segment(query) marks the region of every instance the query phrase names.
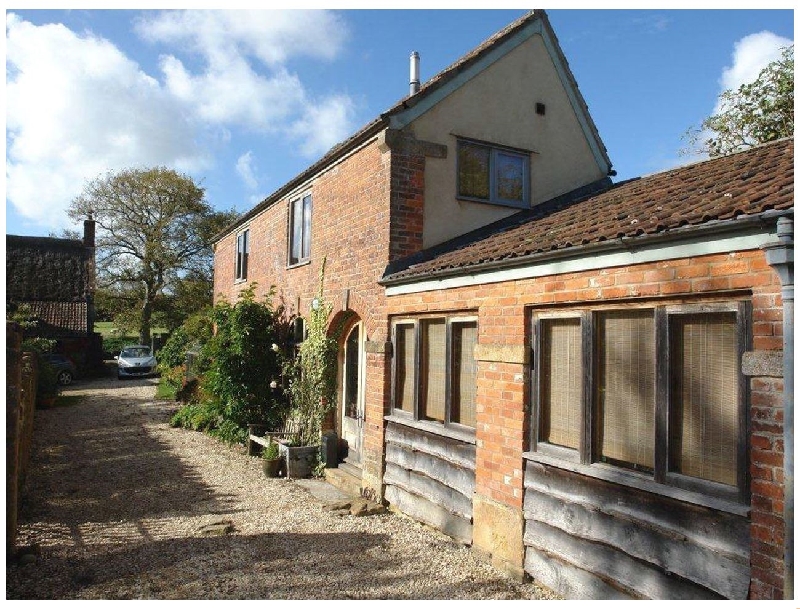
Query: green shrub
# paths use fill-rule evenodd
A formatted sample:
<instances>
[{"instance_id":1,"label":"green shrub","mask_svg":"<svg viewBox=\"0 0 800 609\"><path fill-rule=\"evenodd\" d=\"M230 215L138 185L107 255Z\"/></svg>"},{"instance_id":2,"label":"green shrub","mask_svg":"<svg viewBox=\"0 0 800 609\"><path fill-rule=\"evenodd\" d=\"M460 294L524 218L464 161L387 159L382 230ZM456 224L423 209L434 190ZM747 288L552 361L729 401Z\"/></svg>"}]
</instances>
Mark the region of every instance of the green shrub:
<instances>
[{"instance_id":1,"label":"green shrub","mask_svg":"<svg viewBox=\"0 0 800 609\"><path fill-rule=\"evenodd\" d=\"M103 351L111 354L112 355L118 355L124 346L138 343L138 337L134 336L113 336L109 337L103 336Z\"/></svg>"},{"instance_id":2,"label":"green shrub","mask_svg":"<svg viewBox=\"0 0 800 609\"><path fill-rule=\"evenodd\" d=\"M218 408L213 403L207 402L205 403L189 404L183 407L175 413L170 421L171 427L179 427L199 431L208 431L217 428L220 424L222 420L222 416Z\"/></svg>"},{"instance_id":3,"label":"green shrub","mask_svg":"<svg viewBox=\"0 0 800 609\"><path fill-rule=\"evenodd\" d=\"M217 331L203 347L201 354L205 369L201 382L202 390L216 402L226 424L225 436L246 438L248 423L261 423L275 427L285 418L286 402L280 387L281 369L281 337L289 334L284 330L283 307L274 308L271 301L273 294L272 289L261 303L255 300L255 283L241 292L239 300L234 304L223 301L214 307L211 315Z\"/></svg>"}]
</instances>

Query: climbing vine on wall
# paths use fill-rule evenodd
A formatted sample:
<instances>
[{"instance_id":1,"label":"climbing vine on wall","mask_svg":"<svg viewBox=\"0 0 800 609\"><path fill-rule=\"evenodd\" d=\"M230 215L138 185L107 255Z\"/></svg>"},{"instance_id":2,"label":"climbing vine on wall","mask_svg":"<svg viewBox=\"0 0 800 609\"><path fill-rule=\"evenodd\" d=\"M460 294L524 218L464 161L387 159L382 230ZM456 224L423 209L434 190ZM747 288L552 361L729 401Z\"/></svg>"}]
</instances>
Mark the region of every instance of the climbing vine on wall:
<instances>
[{"instance_id":1,"label":"climbing vine on wall","mask_svg":"<svg viewBox=\"0 0 800 609\"><path fill-rule=\"evenodd\" d=\"M335 406L337 390L337 366L338 344L337 338L327 334L327 323L333 308L325 299L323 293L325 266L327 260L323 259L320 272L318 293L313 302L307 323L307 337L300 345L298 356L287 362L283 372L289 380L289 392L291 404L290 418L298 425L299 436L297 441L301 445L315 445L321 443L322 425L326 415Z\"/></svg>"}]
</instances>

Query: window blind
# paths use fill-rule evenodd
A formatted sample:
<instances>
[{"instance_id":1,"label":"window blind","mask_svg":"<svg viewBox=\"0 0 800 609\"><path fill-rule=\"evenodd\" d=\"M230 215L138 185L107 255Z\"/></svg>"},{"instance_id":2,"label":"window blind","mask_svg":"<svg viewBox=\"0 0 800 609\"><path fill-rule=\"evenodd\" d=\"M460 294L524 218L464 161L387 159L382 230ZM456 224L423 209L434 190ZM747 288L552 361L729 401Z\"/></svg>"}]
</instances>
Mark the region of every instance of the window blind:
<instances>
[{"instance_id":1,"label":"window blind","mask_svg":"<svg viewBox=\"0 0 800 609\"><path fill-rule=\"evenodd\" d=\"M686 475L732 485L737 484L738 395L738 352L736 316L733 312L676 316L672 327L673 358L676 386L674 391L670 439L670 456L672 469Z\"/></svg>"},{"instance_id":2,"label":"window blind","mask_svg":"<svg viewBox=\"0 0 800 609\"><path fill-rule=\"evenodd\" d=\"M652 470L654 461L655 377L655 332L653 312L649 310L641 311L634 310L598 313L599 331L597 336L598 362L598 454L603 459L637 469Z\"/></svg>"},{"instance_id":3,"label":"window blind","mask_svg":"<svg viewBox=\"0 0 800 609\"><path fill-rule=\"evenodd\" d=\"M420 374L421 382L421 391L420 418L444 422L445 416L446 374L447 368L446 345L446 324L444 320L427 320L421 323L421 335L422 345Z\"/></svg>"},{"instance_id":4,"label":"window blind","mask_svg":"<svg viewBox=\"0 0 800 609\"><path fill-rule=\"evenodd\" d=\"M396 352L395 357L397 362L395 372L395 408L412 413L414 408L414 375L415 365L414 361L415 345L415 327L411 324L396 325Z\"/></svg>"},{"instance_id":5,"label":"window blind","mask_svg":"<svg viewBox=\"0 0 800 609\"><path fill-rule=\"evenodd\" d=\"M581 331L580 318L552 320L541 320L540 404L541 414L540 441L575 449L579 449L580 441L583 368L581 349Z\"/></svg>"},{"instance_id":6,"label":"window blind","mask_svg":"<svg viewBox=\"0 0 800 609\"><path fill-rule=\"evenodd\" d=\"M459 322L452 324L453 356L453 389L451 409L451 421L474 428L476 421L476 402L477 368L474 356L474 349L477 343L477 322Z\"/></svg>"}]
</instances>

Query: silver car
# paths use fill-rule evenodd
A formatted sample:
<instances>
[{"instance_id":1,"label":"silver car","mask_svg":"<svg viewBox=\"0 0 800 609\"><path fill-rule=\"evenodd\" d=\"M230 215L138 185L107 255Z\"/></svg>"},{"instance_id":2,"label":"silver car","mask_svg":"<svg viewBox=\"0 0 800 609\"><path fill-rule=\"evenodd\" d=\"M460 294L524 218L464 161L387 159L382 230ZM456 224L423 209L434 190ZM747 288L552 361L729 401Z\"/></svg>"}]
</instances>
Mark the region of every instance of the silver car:
<instances>
[{"instance_id":1,"label":"silver car","mask_svg":"<svg viewBox=\"0 0 800 609\"><path fill-rule=\"evenodd\" d=\"M148 376L154 374L156 370L156 359L153 355L150 347L142 345L132 345L124 347L116 358L118 365L118 379Z\"/></svg>"}]
</instances>

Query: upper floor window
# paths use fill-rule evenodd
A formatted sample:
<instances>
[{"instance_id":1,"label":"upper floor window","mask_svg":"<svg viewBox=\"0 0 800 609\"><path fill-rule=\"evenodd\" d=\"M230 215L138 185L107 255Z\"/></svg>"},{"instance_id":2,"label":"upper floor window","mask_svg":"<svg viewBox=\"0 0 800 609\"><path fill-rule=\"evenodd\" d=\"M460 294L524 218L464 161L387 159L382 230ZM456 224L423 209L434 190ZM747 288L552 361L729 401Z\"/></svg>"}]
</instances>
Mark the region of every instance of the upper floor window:
<instances>
[{"instance_id":1,"label":"upper floor window","mask_svg":"<svg viewBox=\"0 0 800 609\"><path fill-rule=\"evenodd\" d=\"M312 198L310 193L295 200L290 203L289 224L289 265L296 264L308 260L310 256L311 238L311 228Z\"/></svg>"},{"instance_id":2,"label":"upper floor window","mask_svg":"<svg viewBox=\"0 0 800 609\"><path fill-rule=\"evenodd\" d=\"M584 464L601 463L631 471L659 483L738 501L746 501L746 386L739 371L742 354L746 347L749 306L746 302L695 305L664 305L638 308L541 312L533 317L534 350L532 399L534 410L531 444L534 451Z\"/></svg>"},{"instance_id":3,"label":"upper floor window","mask_svg":"<svg viewBox=\"0 0 800 609\"><path fill-rule=\"evenodd\" d=\"M396 414L402 413L415 419L474 428L476 424L476 402L477 368L473 350L477 343L477 321L473 318L449 317L430 317L416 320L404 320L396 322L393 327L394 354L393 361L393 409Z\"/></svg>"},{"instance_id":4,"label":"upper floor window","mask_svg":"<svg viewBox=\"0 0 800 609\"><path fill-rule=\"evenodd\" d=\"M249 229L246 229L238 234L236 238L236 250L235 273L235 279L243 281L247 279L247 272L249 252Z\"/></svg>"},{"instance_id":5,"label":"upper floor window","mask_svg":"<svg viewBox=\"0 0 800 609\"><path fill-rule=\"evenodd\" d=\"M530 198L530 153L467 140L458 140L457 194L459 198L480 202L519 207L528 207Z\"/></svg>"}]
</instances>

